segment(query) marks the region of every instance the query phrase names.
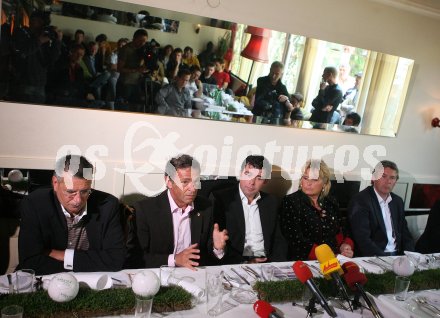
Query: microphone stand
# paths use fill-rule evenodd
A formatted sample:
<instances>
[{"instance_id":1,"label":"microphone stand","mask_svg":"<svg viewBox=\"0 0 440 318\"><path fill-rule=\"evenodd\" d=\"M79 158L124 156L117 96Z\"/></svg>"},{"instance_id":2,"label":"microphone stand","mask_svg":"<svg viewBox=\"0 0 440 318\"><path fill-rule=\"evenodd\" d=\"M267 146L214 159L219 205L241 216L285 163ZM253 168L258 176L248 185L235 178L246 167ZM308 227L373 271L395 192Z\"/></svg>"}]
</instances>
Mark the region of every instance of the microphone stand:
<instances>
[{"instance_id":1,"label":"microphone stand","mask_svg":"<svg viewBox=\"0 0 440 318\"><path fill-rule=\"evenodd\" d=\"M353 309L356 310L359 308L363 308L363 306L360 301L360 296L361 296L359 291L356 291L355 294L352 304L353 305Z\"/></svg>"},{"instance_id":2,"label":"microphone stand","mask_svg":"<svg viewBox=\"0 0 440 318\"><path fill-rule=\"evenodd\" d=\"M309 304L304 308L307 310L307 314L306 318L313 317L313 314L317 313L316 304L316 297L314 296L313 295L309 301Z\"/></svg>"},{"instance_id":3,"label":"microphone stand","mask_svg":"<svg viewBox=\"0 0 440 318\"><path fill-rule=\"evenodd\" d=\"M348 303L349 308L353 313L353 309L350 299L346 290L339 275L333 275L332 273L332 277L335 282L337 287L338 287L338 292L342 298L343 299Z\"/></svg>"}]
</instances>

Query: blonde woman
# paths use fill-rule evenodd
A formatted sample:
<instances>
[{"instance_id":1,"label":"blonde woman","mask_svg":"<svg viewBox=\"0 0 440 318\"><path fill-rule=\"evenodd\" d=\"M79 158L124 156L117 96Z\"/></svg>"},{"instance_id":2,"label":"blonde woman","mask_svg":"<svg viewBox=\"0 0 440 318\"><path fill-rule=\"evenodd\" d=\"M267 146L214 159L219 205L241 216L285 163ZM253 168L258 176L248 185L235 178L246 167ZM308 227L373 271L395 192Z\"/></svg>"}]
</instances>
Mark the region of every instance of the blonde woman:
<instances>
[{"instance_id":1,"label":"blonde woman","mask_svg":"<svg viewBox=\"0 0 440 318\"><path fill-rule=\"evenodd\" d=\"M353 257L353 241L349 238L344 236L344 231L342 229L338 203L334 198L329 195L331 185L329 168L324 161L309 160L304 167L299 189L295 192L284 197L281 207L280 220L280 224L281 230L288 243L289 250L288 255L288 260L311 260L316 259L315 250L317 246L325 243L331 247L335 254L339 253L347 257Z\"/></svg>"}]
</instances>

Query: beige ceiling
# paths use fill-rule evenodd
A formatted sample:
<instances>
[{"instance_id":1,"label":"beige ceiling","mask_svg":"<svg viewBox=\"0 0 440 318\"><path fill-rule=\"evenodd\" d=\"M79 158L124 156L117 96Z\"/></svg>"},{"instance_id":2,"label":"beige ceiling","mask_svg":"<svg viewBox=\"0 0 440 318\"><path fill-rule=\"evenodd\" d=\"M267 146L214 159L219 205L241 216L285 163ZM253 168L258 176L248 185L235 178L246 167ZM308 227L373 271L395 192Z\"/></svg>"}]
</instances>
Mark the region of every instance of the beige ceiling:
<instances>
[{"instance_id":1,"label":"beige ceiling","mask_svg":"<svg viewBox=\"0 0 440 318\"><path fill-rule=\"evenodd\" d=\"M401 9L413 12L414 13L429 16L436 18L440 18L440 0L372 0L383 4L392 6Z\"/></svg>"}]
</instances>

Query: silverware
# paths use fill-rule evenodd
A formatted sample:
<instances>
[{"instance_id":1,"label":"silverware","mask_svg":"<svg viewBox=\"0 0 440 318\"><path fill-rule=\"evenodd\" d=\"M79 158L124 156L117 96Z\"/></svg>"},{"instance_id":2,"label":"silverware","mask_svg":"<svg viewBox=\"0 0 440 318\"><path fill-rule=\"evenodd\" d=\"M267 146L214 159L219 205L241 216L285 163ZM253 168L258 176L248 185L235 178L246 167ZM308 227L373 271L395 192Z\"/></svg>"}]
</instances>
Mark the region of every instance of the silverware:
<instances>
[{"instance_id":1,"label":"silverware","mask_svg":"<svg viewBox=\"0 0 440 318\"><path fill-rule=\"evenodd\" d=\"M235 268L231 268L231 272L232 270L241 280L242 278L242 282L243 280L246 284L251 285L247 279L239 273L237 272L239 271L235 270Z\"/></svg>"},{"instance_id":2,"label":"silverware","mask_svg":"<svg viewBox=\"0 0 440 318\"><path fill-rule=\"evenodd\" d=\"M387 269L388 267L391 271L393 265L384 259L378 256L376 256L376 259L382 261L385 265L386 263Z\"/></svg>"},{"instance_id":3,"label":"silverware","mask_svg":"<svg viewBox=\"0 0 440 318\"><path fill-rule=\"evenodd\" d=\"M243 268L243 269L255 276L256 279L259 280L267 281L267 279L261 275L256 272L255 270L250 267L246 265L241 267Z\"/></svg>"},{"instance_id":4,"label":"silverware","mask_svg":"<svg viewBox=\"0 0 440 318\"><path fill-rule=\"evenodd\" d=\"M12 281L12 278L11 274L7 274L7 276L9 287L9 294L13 294L14 293L14 289Z\"/></svg>"},{"instance_id":5,"label":"silverware","mask_svg":"<svg viewBox=\"0 0 440 318\"><path fill-rule=\"evenodd\" d=\"M427 302L426 298L424 297L419 296L412 299L420 306L422 306L429 310L433 313L438 317L440 317L440 311L434 306Z\"/></svg>"},{"instance_id":6,"label":"silverware","mask_svg":"<svg viewBox=\"0 0 440 318\"><path fill-rule=\"evenodd\" d=\"M384 271L386 271L384 272L388 271L388 268L387 268L381 264L379 264L375 262L372 260L361 260L364 262L368 264L374 265L380 268Z\"/></svg>"}]
</instances>

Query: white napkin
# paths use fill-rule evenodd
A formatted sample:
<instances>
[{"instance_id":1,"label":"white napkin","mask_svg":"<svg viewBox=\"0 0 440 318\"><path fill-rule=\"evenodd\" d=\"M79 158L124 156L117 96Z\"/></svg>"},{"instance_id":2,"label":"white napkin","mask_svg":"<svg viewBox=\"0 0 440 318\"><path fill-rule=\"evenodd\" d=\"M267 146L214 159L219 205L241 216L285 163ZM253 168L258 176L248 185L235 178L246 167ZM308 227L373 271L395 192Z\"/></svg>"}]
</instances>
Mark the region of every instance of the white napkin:
<instances>
[{"instance_id":1,"label":"white napkin","mask_svg":"<svg viewBox=\"0 0 440 318\"><path fill-rule=\"evenodd\" d=\"M337 317L344 318L361 318L364 317L360 314L355 312L351 312L343 310L336 308L335 307L336 314L337 312ZM325 318L329 318L330 316L325 312L323 316L321 317Z\"/></svg>"},{"instance_id":2,"label":"white napkin","mask_svg":"<svg viewBox=\"0 0 440 318\"><path fill-rule=\"evenodd\" d=\"M184 280L186 279L181 279L175 278L172 274L172 272L168 272L162 271L161 274L161 280L162 286L165 286L176 285L181 287L190 293L195 297L200 299L201 298L202 298L204 294L204 290L196 285L187 281Z\"/></svg>"},{"instance_id":3,"label":"white napkin","mask_svg":"<svg viewBox=\"0 0 440 318\"><path fill-rule=\"evenodd\" d=\"M393 295L381 295L377 298L378 300L376 303L379 308L385 317L391 317L408 318L419 317L420 313L418 311L417 315L411 311L405 308L407 305L407 301L399 301L395 300ZM408 293L408 299L412 296Z\"/></svg>"},{"instance_id":4,"label":"white napkin","mask_svg":"<svg viewBox=\"0 0 440 318\"><path fill-rule=\"evenodd\" d=\"M408 251L404 251L404 253L409 259L415 263L414 265L418 268L421 269L422 266L425 270L426 269L428 268L428 263L429 261L427 256L423 254L416 252Z\"/></svg>"},{"instance_id":5,"label":"white napkin","mask_svg":"<svg viewBox=\"0 0 440 318\"><path fill-rule=\"evenodd\" d=\"M78 281L81 285L85 285L90 288L94 290L100 290L112 288L114 284L117 285L124 285L131 288L131 283L128 274L121 272L86 272L78 273L70 272ZM48 287L50 281L56 274L48 275L43 276L44 288Z\"/></svg>"}]
</instances>

